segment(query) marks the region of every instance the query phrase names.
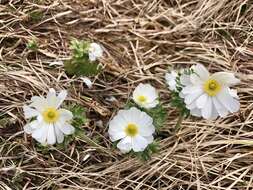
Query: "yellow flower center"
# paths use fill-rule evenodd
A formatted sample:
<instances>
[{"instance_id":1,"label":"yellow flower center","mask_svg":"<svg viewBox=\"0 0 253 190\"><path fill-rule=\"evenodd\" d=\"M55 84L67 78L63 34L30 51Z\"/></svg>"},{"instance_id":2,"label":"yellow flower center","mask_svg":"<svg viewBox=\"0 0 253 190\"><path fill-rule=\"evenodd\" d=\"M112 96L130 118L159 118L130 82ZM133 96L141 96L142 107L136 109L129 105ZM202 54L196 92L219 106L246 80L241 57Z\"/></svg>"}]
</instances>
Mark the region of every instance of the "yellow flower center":
<instances>
[{"instance_id":1,"label":"yellow flower center","mask_svg":"<svg viewBox=\"0 0 253 190\"><path fill-rule=\"evenodd\" d=\"M126 134L131 137L133 137L137 135L138 133L138 129L137 125L131 123L129 124L128 124L125 130Z\"/></svg>"},{"instance_id":2,"label":"yellow flower center","mask_svg":"<svg viewBox=\"0 0 253 190\"><path fill-rule=\"evenodd\" d=\"M42 113L44 121L48 123L54 123L58 120L59 116L59 112L54 108L48 108Z\"/></svg>"},{"instance_id":3,"label":"yellow flower center","mask_svg":"<svg viewBox=\"0 0 253 190\"><path fill-rule=\"evenodd\" d=\"M207 80L204 84L204 91L210 96L216 96L221 90L221 86L217 81L213 79L211 79Z\"/></svg>"},{"instance_id":4,"label":"yellow flower center","mask_svg":"<svg viewBox=\"0 0 253 190\"><path fill-rule=\"evenodd\" d=\"M147 98L145 96L141 95L142 96L138 96L138 98L137 98L139 102L143 103L147 101Z\"/></svg>"}]
</instances>

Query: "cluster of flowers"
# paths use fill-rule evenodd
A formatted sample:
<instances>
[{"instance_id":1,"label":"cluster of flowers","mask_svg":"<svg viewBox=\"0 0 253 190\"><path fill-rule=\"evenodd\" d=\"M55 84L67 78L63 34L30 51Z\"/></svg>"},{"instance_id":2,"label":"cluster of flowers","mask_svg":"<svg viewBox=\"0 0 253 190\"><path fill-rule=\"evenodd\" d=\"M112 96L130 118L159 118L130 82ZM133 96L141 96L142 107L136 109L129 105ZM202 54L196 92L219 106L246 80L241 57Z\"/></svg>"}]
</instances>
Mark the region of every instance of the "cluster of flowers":
<instances>
[{"instance_id":1,"label":"cluster of flowers","mask_svg":"<svg viewBox=\"0 0 253 190\"><path fill-rule=\"evenodd\" d=\"M182 98L187 109L190 110L191 115L208 119L214 119L218 117L218 116L223 117L227 116L230 113L237 112L240 107L239 98L236 90L229 88L232 86L239 83L241 81L235 77L233 73L223 72L218 72L210 75L207 69L201 64L196 64L198 65L193 65L190 69L186 70L186 69L178 72L174 71L166 74L165 78L170 90L177 93Z\"/></svg>"},{"instance_id":2,"label":"cluster of flowers","mask_svg":"<svg viewBox=\"0 0 253 190\"><path fill-rule=\"evenodd\" d=\"M210 75L208 71L203 65L198 64L193 66L189 69L185 69L178 72L174 71L166 74L165 78L170 90L183 102L183 106L188 110L191 115L208 119L214 119L219 116L224 117L231 113L238 111L240 107L239 98L236 90L229 88L234 85L240 82L232 73L222 72L218 72ZM156 129L154 123L154 119L147 111L151 109L156 109L159 104L159 96L157 90L149 84L144 84L140 83L134 90L131 98L135 104L127 109L119 110L109 123L109 127L108 131L111 141L117 142L117 147L121 152L126 153L131 151L136 152L143 152L154 140L154 136ZM69 135L75 133L75 127L71 124L73 117L72 111L60 108L67 95L67 91L63 90L58 95L54 89L50 89L46 97L38 96L31 97L31 103L23 107L25 118L30 119L29 123L24 126L24 131L29 134L35 139L42 144L48 144L52 145L56 143L63 143L65 135ZM91 43L89 50L89 58L92 62L102 56L103 50L97 43Z\"/></svg>"}]
</instances>

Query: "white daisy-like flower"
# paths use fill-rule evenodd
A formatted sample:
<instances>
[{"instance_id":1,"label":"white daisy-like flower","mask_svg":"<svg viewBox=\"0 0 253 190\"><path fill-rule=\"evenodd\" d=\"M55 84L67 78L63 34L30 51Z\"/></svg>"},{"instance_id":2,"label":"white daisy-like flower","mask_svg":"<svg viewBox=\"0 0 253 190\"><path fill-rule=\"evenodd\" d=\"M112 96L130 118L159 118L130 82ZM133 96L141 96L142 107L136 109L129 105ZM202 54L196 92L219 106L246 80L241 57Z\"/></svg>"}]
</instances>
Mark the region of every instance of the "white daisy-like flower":
<instances>
[{"instance_id":1,"label":"white daisy-like flower","mask_svg":"<svg viewBox=\"0 0 253 190\"><path fill-rule=\"evenodd\" d=\"M158 99L158 93L156 89L152 86L150 84L146 84L140 83L135 89L133 92L133 98L134 102L140 106L140 107L147 108L147 109L156 107L159 102Z\"/></svg>"},{"instance_id":2,"label":"white daisy-like flower","mask_svg":"<svg viewBox=\"0 0 253 190\"><path fill-rule=\"evenodd\" d=\"M192 66L194 73L189 76L184 76L184 78L180 79L181 82L184 86L181 92L180 91L180 96L183 98L187 108L191 111L191 114L197 116L201 116L206 119L214 119L218 116L224 117L230 113L237 112L240 107L239 99L235 90L230 89L231 86L236 84L240 82L240 80L236 78L233 73L223 72L218 72L210 75L207 69L201 64L196 65Z\"/></svg>"},{"instance_id":3,"label":"white daisy-like flower","mask_svg":"<svg viewBox=\"0 0 253 190\"><path fill-rule=\"evenodd\" d=\"M117 147L122 151L120 152L126 153L132 150L135 152L140 152L145 150L145 149L148 145L149 144L153 142L153 133L155 132L155 128L153 124L153 119L147 114L134 107L133 107L128 110L120 110L116 116L110 121L109 126L109 134L110 138L113 142L116 141L120 140L117 145Z\"/></svg>"},{"instance_id":4,"label":"white daisy-like flower","mask_svg":"<svg viewBox=\"0 0 253 190\"><path fill-rule=\"evenodd\" d=\"M176 85L177 85L176 80L177 76L178 78L178 73L175 71L171 71L170 73L166 73L165 76L166 82L169 87L169 88L171 91L175 91L177 90Z\"/></svg>"},{"instance_id":5,"label":"white daisy-like flower","mask_svg":"<svg viewBox=\"0 0 253 190\"><path fill-rule=\"evenodd\" d=\"M37 96L31 98L32 103L23 107L25 118L29 119L30 118L36 118L32 121L24 126L24 131L29 134L32 134L32 137L42 144L49 144L62 143L64 139L64 135L69 135L74 133L75 128L69 123L73 117L71 112L65 109L61 109L60 106L65 99L67 95L67 91L63 90L57 96L54 89L50 89L48 93L46 98Z\"/></svg>"},{"instance_id":6,"label":"white daisy-like flower","mask_svg":"<svg viewBox=\"0 0 253 190\"><path fill-rule=\"evenodd\" d=\"M91 43L89 46L88 53L90 62L91 61L95 61L99 58L102 57L103 53L103 49L102 48L99 44L95 43Z\"/></svg>"}]
</instances>

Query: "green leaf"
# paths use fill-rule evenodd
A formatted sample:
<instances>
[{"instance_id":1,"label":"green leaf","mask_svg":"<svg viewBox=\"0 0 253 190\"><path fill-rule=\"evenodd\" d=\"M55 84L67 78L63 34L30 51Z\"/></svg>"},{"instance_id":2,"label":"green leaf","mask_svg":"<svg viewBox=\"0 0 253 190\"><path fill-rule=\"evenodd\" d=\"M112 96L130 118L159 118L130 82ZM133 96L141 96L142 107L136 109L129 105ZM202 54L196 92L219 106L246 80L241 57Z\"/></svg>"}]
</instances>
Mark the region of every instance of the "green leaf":
<instances>
[{"instance_id":1,"label":"green leaf","mask_svg":"<svg viewBox=\"0 0 253 190\"><path fill-rule=\"evenodd\" d=\"M64 65L66 73L70 75L82 76L92 76L96 75L100 72L102 68L98 63L94 62L90 62L88 56L87 58L77 59L73 59L73 58L69 60L65 61Z\"/></svg>"}]
</instances>

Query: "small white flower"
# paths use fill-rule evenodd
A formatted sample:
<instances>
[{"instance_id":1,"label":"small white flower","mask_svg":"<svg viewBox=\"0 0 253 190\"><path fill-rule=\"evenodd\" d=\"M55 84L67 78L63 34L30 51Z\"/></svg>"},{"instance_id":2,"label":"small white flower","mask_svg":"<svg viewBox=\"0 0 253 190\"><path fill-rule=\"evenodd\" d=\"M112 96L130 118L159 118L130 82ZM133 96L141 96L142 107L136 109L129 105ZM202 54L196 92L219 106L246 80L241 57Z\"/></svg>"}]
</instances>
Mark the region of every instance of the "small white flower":
<instances>
[{"instance_id":1,"label":"small white flower","mask_svg":"<svg viewBox=\"0 0 253 190\"><path fill-rule=\"evenodd\" d=\"M102 57L103 51L102 47L98 44L96 43L91 43L88 50L88 53L90 61L95 61L99 58Z\"/></svg>"},{"instance_id":2,"label":"small white flower","mask_svg":"<svg viewBox=\"0 0 253 190\"><path fill-rule=\"evenodd\" d=\"M120 140L117 146L121 151L121 152L126 153L132 150L135 152L139 152L145 150L145 149L148 145L149 144L153 142L153 133L155 132L155 128L153 124L153 120L149 115L144 112L141 111L134 107L133 107L128 110L120 110L116 116L110 121L109 126L109 134L110 138L113 142L119 140Z\"/></svg>"},{"instance_id":3,"label":"small white flower","mask_svg":"<svg viewBox=\"0 0 253 190\"><path fill-rule=\"evenodd\" d=\"M222 72L218 72L210 75L207 69L202 65L199 64L192 66L194 73L189 76L185 78L179 79L184 86L181 92L180 91L180 96L183 98L187 108L190 110L192 115L205 117L203 118L208 119L215 119L218 115L224 117L230 113L236 112L240 109L240 104L238 100L237 92L235 90L231 90L230 87L240 82L240 80L236 78L233 73Z\"/></svg>"},{"instance_id":4,"label":"small white flower","mask_svg":"<svg viewBox=\"0 0 253 190\"><path fill-rule=\"evenodd\" d=\"M42 144L49 144L62 143L64 139L64 135L69 135L74 133L74 127L69 123L73 117L71 112L65 109L61 109L60 106L66 97L67 95L67 91L63 90L56 97L56 93L54 89L50 89L48 93L46 98L37 96L31 98L32 103L23 107L25 118L34 118L36 119L24 126L24 131L29 134L32 134L32 137Z\"/></svg>"},{"instance_id":5,"label":"small white flower","mask_svg":"<svg viewBox=\"0 0 253 190\"><path fill-rule=\"evenodd\" d=\"M134 102L140 106L140 107L147 108L152 108L156 107L159 102L158 99L158 94L155 88L149 84L144 84L140 83L135 89L133 92L133 98Z\"/></svg>"},{"instance_id":6,"label":"small white flower","mask_svg":"<svg viewBox=\"0 0 253 190\"><path fill-rule=\"evenodd\" d=\"M170 73L166 73L165 76L166 82L169 87L170 90L175 91L177 90L176 87L177 82L176 84L176 78L178 77L178 73L175 71L171 71Z\"/></svg>"}]
</instances>

